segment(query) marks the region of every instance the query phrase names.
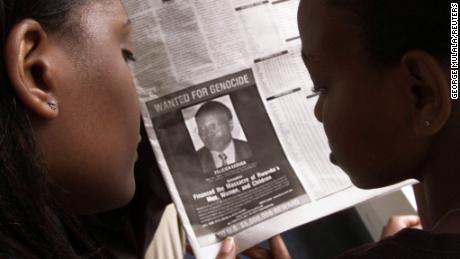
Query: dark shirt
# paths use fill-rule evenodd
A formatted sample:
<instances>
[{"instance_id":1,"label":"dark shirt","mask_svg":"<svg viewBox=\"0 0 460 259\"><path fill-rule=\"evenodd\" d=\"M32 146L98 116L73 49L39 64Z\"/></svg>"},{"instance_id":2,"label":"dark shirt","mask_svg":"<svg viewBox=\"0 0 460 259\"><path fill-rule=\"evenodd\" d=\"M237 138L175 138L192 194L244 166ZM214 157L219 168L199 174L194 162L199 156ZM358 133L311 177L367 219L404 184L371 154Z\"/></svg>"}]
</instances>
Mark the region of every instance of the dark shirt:
<instances>
[{"instance_id":1,"label":"dark shirt","mask_svg":"<svg viewBox=\"0 0 460 259\"><path fill-rule=\"evenodd\" d=\"M415 229L403 229L392 237L386 238L376 243L367 244L349 251L336 258L337 259L365 259L369 258L376 259L460 259L460 234L433 234L426 231Z\"/></svg>"}]
</instances>

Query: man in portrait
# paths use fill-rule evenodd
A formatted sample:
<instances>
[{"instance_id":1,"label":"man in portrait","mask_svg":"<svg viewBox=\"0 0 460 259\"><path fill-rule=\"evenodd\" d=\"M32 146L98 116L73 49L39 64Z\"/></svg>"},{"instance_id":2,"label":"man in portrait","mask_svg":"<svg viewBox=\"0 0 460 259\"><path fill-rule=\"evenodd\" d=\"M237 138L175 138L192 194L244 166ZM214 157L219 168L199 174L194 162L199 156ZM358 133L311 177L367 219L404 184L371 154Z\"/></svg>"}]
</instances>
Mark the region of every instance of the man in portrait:
<instances>
[{"instance_id":1,"label":"man in portrait","mask_svg":"<svg viewBox=\"0 0 460 259\"><path fill-rule=\"evenodd\" d=\"M209 171L243 160L250 158L252 154L251 150L247 142L233 138L232 134L233 128L233 121L232 114L229 108L220 102L210 101L201 106L198 110L195 116L196 124L197 122L199 136L205 146L198 150L198 156L204 171Z\"/></svg>"}]
</instances>

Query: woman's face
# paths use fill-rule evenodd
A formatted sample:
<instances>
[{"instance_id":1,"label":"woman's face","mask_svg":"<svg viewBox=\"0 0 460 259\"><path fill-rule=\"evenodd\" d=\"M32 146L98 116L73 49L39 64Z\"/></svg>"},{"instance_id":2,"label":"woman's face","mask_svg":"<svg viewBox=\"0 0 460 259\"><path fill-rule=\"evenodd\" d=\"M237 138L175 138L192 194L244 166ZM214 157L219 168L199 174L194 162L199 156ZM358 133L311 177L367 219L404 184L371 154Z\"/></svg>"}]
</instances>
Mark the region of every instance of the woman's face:
<instances>
[{"instance_id":1,"label":"woman's face","mask_svg":"<svg viewBox=\"0 0 460 259\"><path fill-rule=\"evenodd\" d=\"M132 48L129 21L120 1L102 1L89 1L87 5L82 7L80 14L81 18L78 35L71 41L55 35L50 35L49 42L50 61L54 68L53 79L56 85L54 95L58 103L59 115L51 121L37 121L35 125L39 136L39 142L43 150L45 160L52 178L63 187L64 202L77 213L90 213L122 206L132 198L135 188L133 169L137 156L136 149L140 139L139 131L140 117L137 96L128 64L132 53Z\"/></svg>"},{"instance_id":2,"label":"woman's face","mask_svg":"<svg viewBox=\"0 0 460 259\"><path fill-rule=\"evenodd\" d=\"M413 133L413 122L409 113L412 103L408 102L405 84L398 66L382 69L375 68L368 60L367 53L362 46L357 26L353 25L351 13L325 6L321 0L301 0L298 19L302 43L302 56L316 88L321 92L315 108L315 115L323 124L332 151L331 161L341 167L358 187L367 188L379 187L410 178L416 177L416 168L423 155L423 143L419 143Z\"/></svg>"}]
</instances>

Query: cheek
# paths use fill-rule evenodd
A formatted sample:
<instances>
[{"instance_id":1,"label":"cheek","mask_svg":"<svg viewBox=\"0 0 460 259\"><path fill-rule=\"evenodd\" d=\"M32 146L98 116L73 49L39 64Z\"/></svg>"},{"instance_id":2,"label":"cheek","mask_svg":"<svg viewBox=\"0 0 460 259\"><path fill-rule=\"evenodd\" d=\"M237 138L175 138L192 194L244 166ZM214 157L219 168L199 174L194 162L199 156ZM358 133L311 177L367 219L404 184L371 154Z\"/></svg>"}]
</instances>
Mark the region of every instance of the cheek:
<instances>
[{"instance_id":1,"label":"cheek","mask_svg":"<svg viewBox=\"0 0 460 259\"><path fill-rule=\"evenodd\" d=\"M226 138L228 134L226 130L224 129L219 130L216 134L216 138L220 139L225 138Z\"/></svg>"},{"instance_id":2,"label":"cheek","mask_svg":"<svg viewBox=\"0 0 460 259\"><path fill-rule=\"evenodd\" d=\"M124 163L118 168L130 169L132 165L136 149L139 139L139 134L140 116L138 100L129 71L124 63L118 66L114 66L112 70L108 70L104 72L104 76L105 80L96 83L98 90L94 94L93 104L88 107L93 107L94 111L92 119L95 125L99 125L97 128L97 135L102 136L102 141L96 141L108 151L107 155L112 156L118 160L112 163Z\"/></svg>"},{"instance_id":3,"label":"cheek","mask_svg":"<svg viewBox=\"0 0 460 259\"><path fill-rule=\"evenodd\" d=\"M140 139L139 134L140 118L138 101L129 70L125 64L119 65L114 61L112 65L104 64L100 66L107 69L103 71L93 68L96 72L93 76L94 80L90 80L81 86L84 92L77 109L72 120L72 151L77 159L78 167L80 172L76 174L80 179L71 181L77 184L71 187L77 193L83 189L87 194L80 197L92 196L95 207L104 208L124 205L130 200L135 190L133 169L136 158L136 149Z\"/></svg>"},{"instance_id":4,"label":"cheek","mask_svg":"<svg viewBox=\"0 0 460 259\"><path fill-rule=\"evenodd\" d=\"M366 177L384 172L392 158L398 148L398 133L402 133L398 125L402 125L399 119L400 115L395 109L390 106L385 106L386 100L379 99L374 94L358 94L342 93L335 95L331 94L323 105L323 122L326 134L328 137L332 152L340 166L345 171L355 180L365 180Z\"/></svg>"}]
</instances>

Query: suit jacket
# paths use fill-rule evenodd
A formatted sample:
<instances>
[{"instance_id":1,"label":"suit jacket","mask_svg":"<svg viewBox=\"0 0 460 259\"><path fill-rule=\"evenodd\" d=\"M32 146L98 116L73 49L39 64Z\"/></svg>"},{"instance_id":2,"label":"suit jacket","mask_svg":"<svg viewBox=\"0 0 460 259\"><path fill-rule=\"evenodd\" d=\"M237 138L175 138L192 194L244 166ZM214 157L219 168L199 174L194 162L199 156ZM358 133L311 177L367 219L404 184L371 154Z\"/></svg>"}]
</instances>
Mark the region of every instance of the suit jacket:
<instances>
[{"instance_id":1,"label":"suit jacket","mask_svg":"<svg viewBox=\"0 0 460 259\"><path fill-rule=\"evenodd\" d=\"M252 156L252 152L247 142L236 139L233 139L234 144L235 148L235 161L239 161L247 159L251 157ZM216 169L216 166L213 159L210 151L205 147L204 147L197 151L198 156L204 172L212 171L212 170Z\"/></svg>"}]
</instances>

